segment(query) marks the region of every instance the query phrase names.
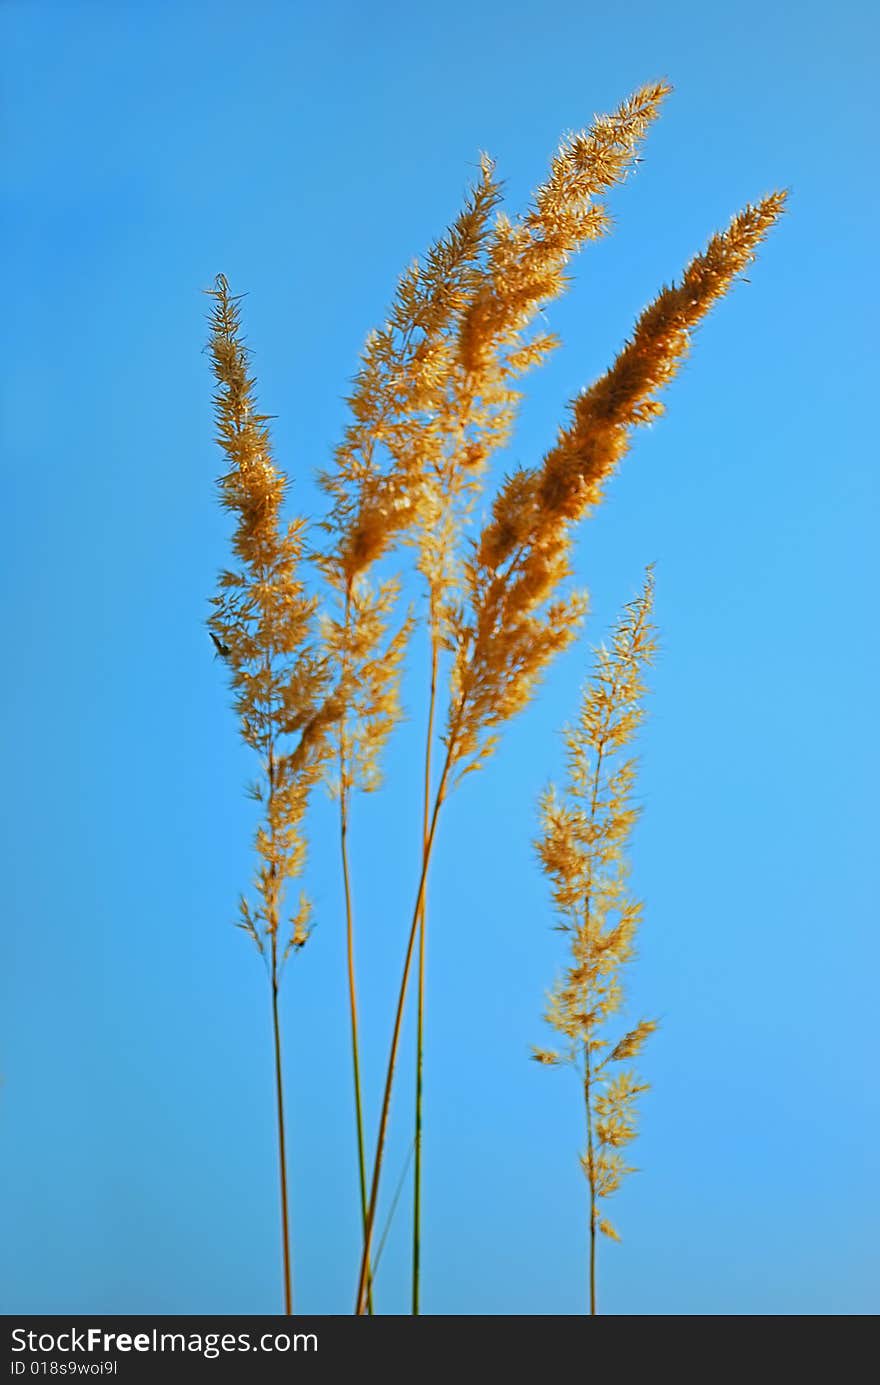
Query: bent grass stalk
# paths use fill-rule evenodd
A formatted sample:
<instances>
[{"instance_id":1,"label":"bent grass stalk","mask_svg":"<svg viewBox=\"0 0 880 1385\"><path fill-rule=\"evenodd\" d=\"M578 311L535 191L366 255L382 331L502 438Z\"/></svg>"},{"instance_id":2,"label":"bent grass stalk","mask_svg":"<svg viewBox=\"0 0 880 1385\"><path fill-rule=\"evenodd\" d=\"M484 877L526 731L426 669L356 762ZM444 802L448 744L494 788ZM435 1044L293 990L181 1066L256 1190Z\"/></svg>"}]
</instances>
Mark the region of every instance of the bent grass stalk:
<instances>
[{"instance_id":1,"label":"bent grass stalk","mask_svg":"<svg viewBox=\"0 0 880 1385\"><path fill-rule=\"evenodd\" d=\"M355 1312L363 1312L367 1266L403 1012L439 810L453 763L464 762L458 778L480 767L495 748L497 730L530 701L540 677L555 655L571 643L587 607L583 594L554 595L570 571L571 527L601 503L605 483L628 451L633 430L663 413L657 394L678 372L697 326L754 258L758 247L783 210L786 195L777 192L739 214L688 266L680 284L664 289L640 317L632 337L608 371L572 405L572 420L538 467L513 473L496 496L490 518L465 565L466 601L447 610L446 641L453 652L452 684L453 700L446 739L447 752L425 849L392 1034Z\"/></svg>"},{"instance_id":2,"label":"bent grass stalk","mask_svg":"<svg viewBox=\"0 0 880 1385\"><path fill-rule=\"evenodd\" d=\"M430 772L437 675L437 652L448 626L445 609L459 587L459 545L491 454L508 439L519 397L512 382L545 359L558 343L551 334L542 331L528 340L524 335L538 310L564 291L567 284L563 271L567 259L588 240L602 236L609 225L599 196L625 177L638 147L669 88L659 84L639 90L610 117L598 117L591 129L562 142L552 162L547 182L537 191L532 208L513 225L501 215L484 245L484 257L452 335L452 350L445 366L447 381L424 436L428 445L412 449L421 462L422 499L418 525L419 568L427 582L430 612L431 660L422 854L430 809ZM412 1312L420 1313L421 1197L423 1129L426 903L423 899L418 938L419 949L416 1048L415 1152L413 1214ZM492 164L483 160L484 188L493 197Z\"/></svg>"},{"instance_id":3,"label":"bent grass stalk","mask_svg":"<svg viewBox=\"0 0 880 1385\"><path fill-rule=\"evenodd\" d=\"M539 310L566 288L565 265L576 248L606 233L609 223L602 196L625 177L669 87L659 83L636 92L610 116L598 117L591 129L564 139L529 212L513 224L501 215L490 231L489 218L501 198L490 161L482 159L480 177L452 229L403 275L385 325L369 337L349 401L352 418L336 454L334 470L321 478L334 503L326 528L335 541L321 568L338 594L415 527L427 536L420 563L433 597L451 595L455 545L490 454L507 440L519 397L513 385L516 378L543 361L558 342L548 332L523 336ZM421 1157L419 1153L414 1200L414 1300L417 1306L420 1249ZM417 1074L423 1070L425 916L420 923L420 1022L417 1027ZM423 1088L417 1075L417 1143L421 1145Z\"/></svg>"}]
</instances>

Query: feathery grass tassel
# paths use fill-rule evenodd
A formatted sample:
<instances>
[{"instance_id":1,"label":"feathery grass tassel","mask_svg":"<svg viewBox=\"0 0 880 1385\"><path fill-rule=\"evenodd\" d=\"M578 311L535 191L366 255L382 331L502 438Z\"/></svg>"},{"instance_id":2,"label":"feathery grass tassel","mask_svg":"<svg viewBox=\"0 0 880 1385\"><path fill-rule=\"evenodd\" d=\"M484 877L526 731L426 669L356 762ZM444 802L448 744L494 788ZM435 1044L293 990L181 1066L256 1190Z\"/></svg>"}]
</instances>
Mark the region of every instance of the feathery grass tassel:
<instances>
[{"instance_id":1,"label":"feathery grass tassel","mask_svg":"<svg viewBox=\"0 0 880 1385\"><path fill-rule=\"evenodd\" d=\"M265 963L270 986L273 1033L285 1314L294 1312L282 1057L278 996L284 964L292 952L299 952L309 936L310 905L303 895L292 918L285 915L286 882L302 873L306 852L304 820L311 792L324 776L331 749L330 732L341 711L326 661L316 652L313 635L316 601L308 596L298 572L305 548L305 523L297 518L285 526L280 516L288 481L273 463L266 416L257 413L247 351L241 337L239 300L230 295L226 278L219 276L212 291L210 352L218 388L214 398L218 442L230 467L218 482L221 505L237 518L232 545L236 568L222 572L208 625L214 645L228 667L242 738L259 757L260 777L250 792L263 808L255 844L259 863L255 879L256 903L241 897L239 926L251 936Z\"/></svg>"},{"instance_id":2,"label":"feathery grass tassel","mask_svg":"<svg viewBox=\"0 0 880 1385\"><path fill-rule=\"evenodd\" d=\"M651 621L654 591L653 573L649 568L641 595L626 608L614 632L611 646L597 649L594 675L584 688L578 721L565 732L569 778L564 795L549 787L540 803L542 834L536 845L543 870L550 880L559 929L570 938L570 963L549 994L546 1020L563 1038L561 1050L533 1049L533 1059L546 1065L569 1064L578 1072L584 1101L586 1139L581 1161L589 1192L588 1312L597 1313L596 1233L618 1240L618 1233L600 1210L602 1202L616 1192L630 1168L621 1152L636 1136L636 1098L648 1088L631 1070L619 1067L637 1055L657 1024L645 1018L616 1041L606 1039L608 1021L618 1014L623 1000L622 969L632 957L643 906L629 894L625 853L638 813L632 802L637 762L627 752L643 719L644 674L655 653L655 631Z\"/></svg>"}]
</instances>

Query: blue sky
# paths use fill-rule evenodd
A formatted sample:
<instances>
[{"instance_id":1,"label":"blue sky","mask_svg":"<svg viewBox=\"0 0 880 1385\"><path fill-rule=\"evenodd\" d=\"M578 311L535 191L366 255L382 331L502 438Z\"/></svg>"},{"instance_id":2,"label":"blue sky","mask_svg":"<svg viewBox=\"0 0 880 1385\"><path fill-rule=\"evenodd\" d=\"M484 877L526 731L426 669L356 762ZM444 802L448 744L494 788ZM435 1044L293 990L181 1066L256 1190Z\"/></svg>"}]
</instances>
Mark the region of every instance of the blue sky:
<instances>
[{"instance_id":1,"label":"blue sky","mask_svg":"<svg viewBox=\"0 0 880 1385\"><path fill-rule=\"evenodd\" d=\"M5 94L3 472L8 517L1 557L5 615L0 1213L0 1305L6 1312L277 1312L280 1302L269 1005L258 957L231 921L251 869L247 763L203 622L228 531L217 505L202 290L221 269L241 293L263 401L299 510L319 512L313 479L344 427L343 395L367 330L382 319L397 273L453 217L482 148L495 156L514 210L541 178L557 138L658 76L676 85L635 177L613 196L616 233L578 259L573 289L550 315L566 346L530 385L520 425L503 465L540 458L571 396L603 370L644 304L744 202L788 185L792 205L748 278L707 322L658 427L644 433L577 545L578 576L593 594L587 639L598 640L655 561L661 648L641 750L644 815L633 846L634 883L647 904L629 1011L662 1018L641 1067L650 1081L633 1177L612 1209L624 1243L602 1248L600 1302L608 1313L865 1313L877 1310L876 1079L876 620L868 546L875 527L874 323L877 204L871 87L878 20L868 4L701 5L475 4L90 3L13 0L0 10ZM443 821L431 894L425 1189L424 1310L439 1313L579 1313L584 1299L584 1204L577 1091L570 1078L527 1061L562 946L531 851L537 793L562 764L558 729L573 712L589 658L585 641L562 659L485 774L468 779ZM284 985L297 1301L302 1311L350 1312L356 1275L357 1209L339 887L332 807L315 803L309 876L319 927ZM387 790L356 805L354 841L368 1110L374 1114L415 874L420 678L406 682L412 717L390 747ZM404 1196L380 1272L379 1308L406 1311L409 1222ZM390 1135L389 1192L405 1159L412 1115L409 1041Z\"/></svg>"}]
</instances>

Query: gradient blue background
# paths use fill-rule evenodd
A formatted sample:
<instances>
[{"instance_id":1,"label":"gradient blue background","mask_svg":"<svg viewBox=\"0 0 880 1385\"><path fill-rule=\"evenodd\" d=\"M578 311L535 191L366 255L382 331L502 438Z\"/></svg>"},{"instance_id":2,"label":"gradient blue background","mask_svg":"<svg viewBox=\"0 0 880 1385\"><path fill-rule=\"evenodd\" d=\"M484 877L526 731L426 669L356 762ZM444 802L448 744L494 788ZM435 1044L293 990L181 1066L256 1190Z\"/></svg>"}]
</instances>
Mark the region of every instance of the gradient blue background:
<instances>
[{"instance_id":1,"label":"gradient blue background","mask_svg":"<svg viewBox=\"0 0 880 1385\"><path fill-rule=\"evenodd\" d=\"M642 1068L651 1081L633 1177L611 1210L625 1240L602 1248L600 1306L613 1313L869 1313L878 1307L876 1027L876 600L870 550L876 498L876 187L872 101L877 14L869 4L568 4L482 4L90 3L14 0L0 8L6 114L3 341L3 893L0 1305L6 1312L277 1312L280 1284L268 993L256 953L231 921L251 869L248 764L203 623L228 528L217 506L203 290L221 269L241 292L264 405L299 508L320 505L312 480L343 429L342 398L367 330L382 318L398 272L453 216L482 148L495 156L516 210L541 178L558 137L660 75L677 86L635 177L612 197L617 232L579 258L574 289L550 314L566 346L533 382L507 463L539 458L574 392L604 369L641 307L744 202L787 184L792 206L749 277L708 322L656 428L644 433L578 545L579 578L591 588L596 641L655 560L662 647L645 735L634 876L648 907L629 1013L661 1016ZM571 1077L529 1064L545 990L564 954L531 853L536 795L562 762L558 728L573 713L588 654L583 643L556 666L538 703L511 727L487 774L468 780L443 821L432 888L427 1076L424 1309L438 1313L582 1312L585 1242L579 1098ZM351 1311L358 1221L334 814L316 803L309 877L320 927L284 985L297 1295L302 1311ZM418 712L391 747L388 791L355 807L354 844L368 1104L374 1114L417 863ZM407 1311L409 1196L404 1196L380 1272L379 1308ZM393 1119L388 1197L411 1138L410 1041Z\"/></svg>"}]
</instances>

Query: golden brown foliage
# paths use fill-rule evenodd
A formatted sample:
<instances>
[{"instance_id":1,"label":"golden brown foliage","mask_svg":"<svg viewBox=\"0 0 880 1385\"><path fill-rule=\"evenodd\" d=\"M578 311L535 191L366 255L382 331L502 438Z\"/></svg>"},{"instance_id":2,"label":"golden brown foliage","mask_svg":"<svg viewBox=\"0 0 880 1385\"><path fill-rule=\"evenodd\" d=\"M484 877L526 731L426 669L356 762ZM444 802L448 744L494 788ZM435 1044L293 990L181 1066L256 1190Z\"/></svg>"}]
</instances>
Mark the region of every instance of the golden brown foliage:
<instances>
[{"instance_id":1,"label":"golden brown foliage","mask_svg":"<svg viewBox=\"0 0 880 1385\"><path fill-rule=\"evenodd\" d=\"M218 651L229 665L243 737L260 756L257 907L242 900L242 923L268 960L275 993L285 881L301 873L305 854L304 817L311 790L322 777L338 789L364 1244L356 1311L371 1304L371 1246L393 1081L416 935L420 938L415 1172L414 1311L418 1311L422 1021L426 887L438 816L452 783L484 762L505 722L527 704L548 664L577 637L587 596L567 590L574 525L593 510L639 428L663 413L660 393L681 367L696 328L750 262L785 205L782 192L746 207L643 312L609 370L573 401L569 419L539 464L515 470L498 489L480 533L469 541L469 527L492 457L512 437L523 376L559 344L539 315L567 286L567 265L578 249L610 228L604 196L627 176L670 88L659 82L636 92L615 111L563 140L527 210L513 218L500 211L501 186L487 157L452 227L400 279L385 323L368 337L347 401L349 419L331 466L319 478L330 505L316 562L330 598L320 612L301 575L305 549L305 521L281 522L287 480L272 461L267 418L257 412L237 304L221 276L213 292L212 335L218 438L230 464L219 484L222 503L236 515L235 570L223 573L209 626ZM534 1050L540 1063L582 1062L589 1138L583 1160L591 1195L591 1233L617 1234L596 1208L627 1172L621 1151L634 1134L634 1101L642 1088L631 1074L606 1068L635 1058L654 1024L645 1020L611 1046L600 1029L620 1005L620 969L629 958L641 908L627 893L623 851L633 824L633 761L619 758L640 720L641 671L652 652L650 578L605 652L569 740L569 792L543 800L542 860L572 944L572 963L551 997L548 1017L567 1041L562 1051ZM403 544L411 547L425 584L431 650L421 873L395 1015L369 1197L360 1088L352 894L346 843L352 792L379 786L382 748L401 716L400 679L414 618L395 614L401 586L373 569ZM438 671L446 660L451 672L442 761L435 787L432 756ZM306 938L309 908L303 900L280 959ZM279 1126L283 1126L276 1004L275 1015Z\"/></svg>"},{"instance_id":2,"label":"golden brown foliage","mask_svg":"<svg viewBox=\"0 0 880 1385\"><path fill-rule=\"evenodd\" d=\"M598 1216L598 1202L616 1192L628 1168L621 1151L636 1135L635 1107L638 1094L648 1089L629 1071L618 1072L610 1067L636 1057L657 1024L646 1018L612 1044L604 1036L606 1022L618 1013L622 1000L622 968L631 959L643 906L628 893L625 851L638 813L631 801L637 762L626 753L643 718L644 672L656 652L651 620L654 585L650 568L640 597L626 607L614 633L611 648L599 647L595 672L584 689L578 723L565 732L569 779L563 796L551 787L541 799L542 834L536 845L542 866L550 881L560 927L570 941L570 964L550 993L546 1019L566 1040L561 1050L533 1049L533 1058L543 1064L572 1063L582 1075L588 1141L581 1160L590 1188L591 1302L595 1312L595 1231L619 1239L611 1224Z\"/></svg>"},{"instance_id":3,"label":"golden brown foliage","mask_svg":"<svg viewBox=\"0 0 880 1385\"><path fill-rule=\"evenodd\" d=\"M333 729L337 747L338 772L330 787L345 796L356 786L371 792L381 785L380 756L387 737L402 715L399 697L399 683L402 663L414 622L409 615L392 638L386 639L388 623L400 586L395 580L382 581L374 590L362 576L354 578L346 600L342 620L323 613L320 623L325 658L340 673L337 691L341 714Z\"/></svg>"},{"instance_id":4,"label":"golden brown foliage","mask_svg":"<svg viewBox=\"0 0 880 1385\"><path fill-rule=\"evenodd\" d=\"M304 520L281 521L281 511L287 487L286 477L273 464L267 417L257 412L247 352L241 338L239 299L231 297L225 277L219 276L212 292L210 351L218 388L214 398L219 442L230 468L218 481L221 504L237 517L232 547L239 567L222 572L208 627L229 668L243 740L260 756L261 776L251 791L265 811L255 839L260 863L255 880L259 903L253 907L241 896L242 925L269 959L273 978L280 945L282 959L307 938L309 907L304 895L289 924L290 932L279 942L286 881L301 874L306 850L303 822L310 792L324 772L329 751L328 732L340 714L339 696L331 691L329 666L315 651L312 635L316 600L307 594L299 572L304 550Z\"/></svg>"},{"instance_id":5,"label":"golden brown foliage","mask_svg":"<svg viewBox=\"0 0 880 1385\"><path fill-rule=\"evenodd\" d=\"M585 241L603 235L610 223L601 197L625 177L669 87L656 83L633 94L613 115L598 117L590 129L564 140L529 210L514 223L501 213L491 222L501 196L490 160L483 158L479 178L451 229L401 277L386 323L368 339L347 403L352 417L331 469L320 478L333 503L326 527L330 542L320 565L340 601L341 619L327 629L335 655L345 660L354 696L357 689L376 707L384 696L366 684L386 667L382 647L390 605L377 605L364 576L399 536L411 535L419 550L418 564L429 585L433 629L438 638L457 585L462 532L491 454L508 440L520 397L515 381L559 343L546 330L528 335L537 313L566 288L566 263ZM369 636L355 629L362 612L370 622ZM382 723L383 735L390 729L390 714Z\"/></svg>"},{"instance_id":6,"label":"golden brown foliage","mask_svg":"<svg viewBox=\"0 0 880 1385\"><path fill-rule=\"evenodd\" d=\"M490 455L508 441L521 395L515 381L528 370L542 363L559 340L545 329L528 335L538 313L565 290L567 261L585 242L603 235L611 224L601 196L624 179L669 87L656 83L637 92L609 116L598 117L591 128L564 139L552 162L547 180L535 193L532 206L516 222L499 213L490 235L484 239L482 260L471 297L456 326L450 349L442 407L433 422L441 437L439 448L430 452L430 465L422 468L423 500L418 520L421 569L427 577L435 611L441 619L459 577L456 549Z\"/></svg>"},{"instance_id":7,"label":"golden brown foliage","mask_svg":"<svg viewBox=\"0 0 880 1385\"><path fill-rule=\"evenodd\" d=\"M500 196L490 163L483 159L481 177L453 231L430 253L424 272L416 265L402 281L385 332L370 338L350 402L354 420L337 455L335 472L322 478L335 503L328 529L335 536L337 557L323 560L324 572L344 599L344 618L335 641L339 650L351 648L351 581L384 551L394 531L418 544L418 566L428 585L431 638L430 697L426 757L422 878L413 928L420 927L419 997L415 1161L414 1311L418 1311L418 1235L421 1119L421 1050L424 960L424 890L437 813L446 791L450 768L470 752L469 728L459 705L431 815L431 748L439 645L453 647L460 620L460 541L490 455L508 439L520 395L514 386L519 375L543 361L557 340L546 332L525 335L539 310L565 288L564 265L581 244L603 233L609 221L600 197L626 174L668 88L659 83L637 92L612 115L598 118L590 130L564 140L529 211L515 224L499 214L490 232L488 219ZM391 1051L358 1300L363 1307L379 1165L415 931L408 947ZM398 364L415 343L413 380L403 389ZM513 687L509 698L496 687L497 702L509 716L524 700ZM556 649L565 641L535 627L534 638ZM350 660L353 687L363 680L363 672ZM581 607L576 598L565 603L566 620ZM459 683L453 682L453 697L461 701ZM434 309L421 317L423 299ZM384 467L377 461L380 451L388 456Z\"/></svg>"},{"instance_id":8,"label":"golden brown foliage","mask_svg":"<svg viewBox=\"0 0 880 1385\"><path fill-rule=\"evenodd\" d=\"M674 377L689 348L694 329L752 260L759 245L784 208L785 193L774 193L756 206L748 207L689 264L680 284L665 288L639 318L632 336L607 372L572 404L572 419L538 468L517 470L506 480L492 506L492 514L466 567L467 600L450 621L455 658L453 678L456 695L447 735L456 757L478 763L494 743L485 735L527 702L552 655L572 641L586 605L580 596L560 598L554 595L570 572L570 528L601 501L604 484L629 448L632 430L658 417L664 408L656 393Z\"/></svg>"},{"instance_id":9,"label":"golden brown foliage","mask_svg":"<svg viewBox=\"0 0 880 1385\"><path fill-rule=\"evenodd\" d=\"M327 574L341 589L388 551L396 536L413 522L419 502L419 476L423 457L414 454L414 439L430 449L432 421L445 387L450 330L472 293L479 255L499 193L488 162L483 163L480 179L452 227L428 252L422 265L415 261L401 278L385 326L369 335L347 404L352 417L335 455L333 470L321 474L321 482L334 504L326 527L332 538L331 555L324 561Z\"/></svg>"},{"instance_id":10,"label":"golden brown foliage","mask_svg":"<svg viewBox=\"0 0 880 1385\"><path fill-rule=\"evenodd\" d=\"M414 529L420 544L419 566L428 579L434 656L438 637L452 654L451 691L444 738L446 754L425 832L422 877L405 963L391 1047L358 1300L363 1308L369 1247L390 1093L414 940L419 927L437 815L457 767L458 777L480 766L492 750L499 728L528 702L545 667L574 638L586 608L585 595L558 592L570 572L571 528L601 500L604 483L627 451L633 429L660 415L658 392L676 374L697 325L748 264L784 206L784 194L774 194L742 212L687 268L680 284L664 289L639 319L634 332L608 372L573 403L571 420L539 467L515 472L500 489L487 524L466 560L459 564L456 548L487 457L507 437L518 397L512 383L519 369L539 362L556 342L545 334L525 341L521 335L536 310L564 287L563 265L579 243L604 229L604 213L594 200L624 173L667 88L659 86L643 91L588 133L564 143L531 210L515 227L499 216L492 238L481 221L469 261L468 283L477 286L457 328L453 314L437 335L455 339L456 352L446 351L447 388L432 380L434 403L426 419L413 412L403 424L404 444L383 476L383 517L401 533ZM381 548L379 537L368 538L373 516L352 491L345 521L368 553ZM484 281L479 279L480 244L486 246Z\"/></svg>"}]
</instances>

